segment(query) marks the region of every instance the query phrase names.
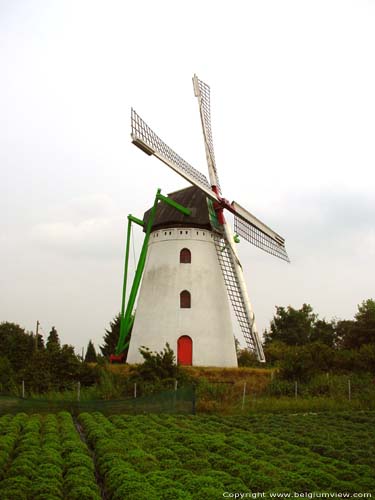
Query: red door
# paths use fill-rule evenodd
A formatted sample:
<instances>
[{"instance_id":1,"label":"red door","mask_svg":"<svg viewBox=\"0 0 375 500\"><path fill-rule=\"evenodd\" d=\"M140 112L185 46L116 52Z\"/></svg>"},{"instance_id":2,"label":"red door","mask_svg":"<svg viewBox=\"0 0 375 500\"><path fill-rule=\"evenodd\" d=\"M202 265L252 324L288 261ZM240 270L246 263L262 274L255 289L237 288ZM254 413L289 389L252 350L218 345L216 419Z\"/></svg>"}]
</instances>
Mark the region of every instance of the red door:
<instances>
[{"instance_id":1,"label":"red door","mask_svg":"<svg viewBox=\"0 0 375 500\"><path fill-rule=\"evenodd\" d=\"M178 351L177 356L177 360L178 364L183 365L192 365L192 339L188 336L186 335L182 335L184 336L179 337L177 344L178 349L176 350Z\"/></svg>"}]
</instances>

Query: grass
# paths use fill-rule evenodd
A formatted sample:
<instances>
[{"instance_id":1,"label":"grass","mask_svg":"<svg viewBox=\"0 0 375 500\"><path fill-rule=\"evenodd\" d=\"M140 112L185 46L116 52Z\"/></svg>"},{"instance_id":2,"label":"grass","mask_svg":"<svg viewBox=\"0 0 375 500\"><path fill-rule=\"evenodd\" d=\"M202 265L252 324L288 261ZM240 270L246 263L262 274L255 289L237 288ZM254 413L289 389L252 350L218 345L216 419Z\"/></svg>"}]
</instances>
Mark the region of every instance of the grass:
<instances>
[{"instance_id":1,"label":"grass","mask_svg":"<svg viewBox=\"0 0 375 500\"><path fill-rule=\"evenodd\" d=\"M50 391L44 394L32 393L27 395L27 399L36 400L47 400L52 402L59 401L78 401L78 388L70 390L62 391ZM79 394L79 401L88 401L99 398L99 394L96 387L81 387Z\"/></svg>"},{"instance_id":2,"label":"grass","mask_svg":"<svg viewBox=\"0 0 375 500\"><path fill-rule=\"evenodd\" d=\"M178 387L194 384L196 388L197 405L196 409L198 413L237 414L272 412L318 412L375 409L375 385L370 374L334 375L320 374L306 384L298 384L298 398L294 397L294 382L289 382L278 379L275 370L262 368L225 368L203 367L180 367L181 377ZM102 368L100 382L94 387L82 387L80 391L80 402L86 402L100 400L116 400L132 397L134 386L129 377L136 371L136 365L107 365ZM78 394L76 384L72 389L61 392L51 391L45 394L27 394L27 399L36 400L47 400L51 402L76 402ZM144 387L138 386L138 395L159 392L162 388L151 383ZM348 400L348 378L351 378L352 400ZM171 379L163 389L173 389L175 380ZM0 402L2 406L12 405L12 400ZM245 400L243 398L245 388Z\"/></svg>"},{"instance_id":3,"label":"grass","mask_svg":"<svg viewBox=\"0 0 375 500\"><path fill-rule=\"evenodd\" d=\"M294 412L298 413L321 412L330 412L368 410L375 410L375 400L370 405L368 402L357 399L350 400L342 398L336 399L325 397L296 398L288 397L269 397L253 398L249 397L245 399L244 409L242 411L242 402L235 407L233 411L250 412L273 412L271 413L283 412L287 413Z\"/></svg>"}]
</instances>

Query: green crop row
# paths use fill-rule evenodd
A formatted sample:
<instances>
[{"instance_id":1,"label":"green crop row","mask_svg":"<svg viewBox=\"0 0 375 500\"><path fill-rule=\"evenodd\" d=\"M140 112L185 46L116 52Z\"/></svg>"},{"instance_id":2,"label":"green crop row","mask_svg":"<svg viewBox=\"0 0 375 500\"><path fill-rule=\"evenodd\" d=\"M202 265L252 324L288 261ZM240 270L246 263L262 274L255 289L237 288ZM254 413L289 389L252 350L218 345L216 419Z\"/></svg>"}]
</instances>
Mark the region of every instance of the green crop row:
<instances>
[{"instance_id":1,"label":"green crop row","mask_svg":"<svg viewBox=\"0 0 375 500\"><path fill-rule=\"evenodd\" d=\"M299 415L274 415L270 418L263 416L248 418L230 418L227 423L236 428L241 428L246 432L250 431L256 435L264 435L269 439L281 439L285 444L279 447L287 452L290 446L294 446L303 451L303 457L299 459L300 464L306 463L310 471L312 467L312 459L318 459L321 465L317 470L323 470L333 475L337 480L352 483L345 486L349 492L357 487L359 491L374 487L375 477L373 470L373 450L375 442L375 437L373 421L374 415L368 415L367 421L360 425L357 418L349 426L344 414L328 415ZM349 447L350 442L354 448Z\"/></svg>"},{"instance_id":2,"label":"green crop row","mask_svg":"<svg viewBox=\"0 0 375 500\"><path fill-rule=\"evenodd\" d=\"M121 430L116 430L109 420L98 413L92 414L84 413L79 416L79 421L84 428L85 434L90 445L95 451L97 464L100 473L104 481L106 491L111 499L115 500L132 499L145 500L151 498L157 500L160 498L157 491L137 469L136 464L137 461L145 467L147 463L147 457L137 445L136 436L132 436L130 440L123 440ZM179 498L172 495L170 498Z\"/></svg>"},{"instance_id":3,"label":"green crop row","mask_svg":"<svg viewBox=\"0 0 375 500\"><path fill-rule=\"evenodd\" d=\"M260 490L272 488L277 484L285 484L297 491L319 488L352 492L374 487L374 476L372 470L365 465L348 461L325 457L309 449L301 442L294 444L284 439L285 427L281 426L275 434L270 436L266 425L254 432L254 426L248 422L243 429L239 428L237 419L228 419L219 417L188 418L170 417L152 417L155 422L163 425L165 430L158 439L159 445L168 446L169 451L184 453L184 457L192 454L196 464L201 460L209 461L212 466L231 473L235 477L239 477L253 490L262 486ZM363 447L370 456L374 440L369 440ZM129 423L129 418L117 417L111 420L119 425L119 419ZM324 433L324 422L320 421L321 428ZM185 465L192 467L192 461ZM137 426L142 426L142 422L138 421ZM151 425L151 434L155 432ZM240 464L247 464L247 468Z\"/></svg>"},{"instance_id":4,"label":"green crop row","mask_svg":"<svg viewBox=\"0 0 375 500\"><path fill-rule=\"evenodd\" d=\"M310 491L320 489L338 491L358 491L358 487L368 487L372 481L370 468L365 466L356 467L338 460L327 460L316 453L311 452L303 446L294 445L283 439L283 429L279 428L278 437L270 436L264 427L261 432L254 432L250 425L247 429L237 428L235 419L231 420L211 417L190 421L190 434L184 421L183 435L178 438L183 447L191 449L202 456L202 448L204 449L203 456L209 459L213 465L240 477L254 492L257 487L261 491L285 484L297 491ZM175 425L181 425L177 420L177 424L170 422L163 422L170 428L168 433L175 432ZM245 469L242 464L250 466ZM217 458L212 454L216 452ZM360 477L360 474L368 477Z\"/></svg>"},{"instance_id":5,"label":"green crop row","mask_svg":"<svg viewBox=\"0 0 375 500\"><path fill-rule=\"evenodd\" d=\"M75 500L98 500L101 498L96 481L94 463L87 446L82 440L76 429L71 416L69 413L60 413L60 433L62 441L62 456L64 460L64 499Z\"/></svg>"},{"instance_id":6,"label":"green crop row","mask_svg":"<svg viewBox=\"0 0 375 500\"><path fill-rule=\"evenodd\" d=\"M13 459L9 462L5 472L5 477L0 484L0 497L5 500L10 500L16 498L22 500L27 500L29 497L29 493L33 490L36 465L40 459L40 428L41 424L38 416L34 416L23 419L22 425L16 445L13 451Z\"/></svg>"},{"instance_id":7,"label":"green crop row","mask_svg":"<svg viewBox=\"0 0 375 500\"><path fill-rule=\"evenodd\" d=\"M80 414L77 427L68 413L42 416L20 414L14 417L0 417L0 500L97 500L101 498L97 483L102 483L106 497L115 500L131 499L144 500L195 500L221 498L224 491L251 492L295 492L318 491L375 493L374 451L375 437L375 412L330 414L261 414L237 417L158 415L115 415L108 418L99 413Z\"/></svg>"},{"instance_id":8,"label":"green crop row","mask_svg":"<svg viewBox=\"0 0 375 500\"><path fill-rule=\"evenodd\" d=\"M87 447L81 440L76 430L71 417L68 413L62 413L58 415L34 416L19 415L9 420L9 424L14 430L1 438L8 438L8 448L0 442L0 450L9 452L5 465L2 469L3 473L0 483L0 498L6 500L59 500L63 499L74 500L97 500L101 498L96 484L93 461L89 454Z\"/></svg>"},{"instance_id":9,"label":"green crop row","mask_svg":"<svg viewBox=\"0 0 375 500\"><path fill-rule=\"evenodd\" d=\"M283 415L259 415L250 417L230 418L231 423L247 429L250 425L254 432L261 432L267 429L267 435L279 436L282 428L283 439L294 445L307 447L312 451L324 456L353 464L364 465L375 468L375 457L372 451L375 444L375 412L364 412L360 414L350 413L331 414Z\"/></svg>"},{"instance_id":10,"label":"green crop row","mask_svg":"<svg viewBox=\"0 0 375 500\"><path fill-rule=\"evenodd\" d=\"M0 480L4 479L6 469L11 460L12 455L19 438L22 428L23 423L27 417L23 414L19 414L13 418L8 415L1 418L0 423Z\"/></svg>"},{"instance_id":11,"label":"green crop row","mask_svg":"<svg viewBox=\"0 0 375 500\"><path fill-rule=\"evenodd\" d=\"M312 449L305 445L302 438L293 442L289 438L293 420L286 427L285 422L269 421L270 433L264 419L255 426L253 419L245 418L206 417L150 416L114 416L108 419L97 414L91 421L92 429L100 428L104 442L111 436L116 440L115 446L120 448L122 459L127 467L151 480L155 475L176 481L175 485L193 498L203 497L202 485L210 485L212 496L214 483L217 490L246 491L345 491L350 492L375 490L375 479L372 471L360 457L355 464L342 458L325 456L318 448ZM320 421L320 431L324 437L327 432L323 416ZM296 419L296 437L301 430L300 421ZM364 447L370 455L371 441L367 441ZM337 449L338 455L346 450ZM328 429L333 430L327 421ZM319 428L314 432L319 435ZM122 484L119 479L117 485Z\"/></svg>"}]
</instances>

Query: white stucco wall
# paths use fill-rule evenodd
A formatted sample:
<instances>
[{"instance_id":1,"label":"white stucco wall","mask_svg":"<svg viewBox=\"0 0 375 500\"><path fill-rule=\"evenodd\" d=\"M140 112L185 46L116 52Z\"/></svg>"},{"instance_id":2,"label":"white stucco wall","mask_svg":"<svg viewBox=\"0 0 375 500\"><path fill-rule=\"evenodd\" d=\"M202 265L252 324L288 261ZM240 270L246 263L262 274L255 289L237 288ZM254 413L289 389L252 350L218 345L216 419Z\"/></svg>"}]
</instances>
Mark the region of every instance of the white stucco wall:
<instances>
[{"instance_id":1,"label":"white stucco wall","mask_svg":"<svg viewBox=\"0 0 375 500\"><path fill-rule=\"evenodd\" d=\"M153 351L162 351L167 341L177 356L177 339L182 335L189 335L193 341L193 366L213 366L232 367L237 365L232 324L230 314L228 298L221 270L218 262L212 233L206 230L191 228L173 228L156 231L150 237L147 259L140 291L127 362L136 363L144 361L138 350L143 344ZM180 293L187 289L191 294L191 309L180 309ZM180 264L180 251L184 248L190 249L192 258L191 264Z\"/></svg>"}]
</instances>

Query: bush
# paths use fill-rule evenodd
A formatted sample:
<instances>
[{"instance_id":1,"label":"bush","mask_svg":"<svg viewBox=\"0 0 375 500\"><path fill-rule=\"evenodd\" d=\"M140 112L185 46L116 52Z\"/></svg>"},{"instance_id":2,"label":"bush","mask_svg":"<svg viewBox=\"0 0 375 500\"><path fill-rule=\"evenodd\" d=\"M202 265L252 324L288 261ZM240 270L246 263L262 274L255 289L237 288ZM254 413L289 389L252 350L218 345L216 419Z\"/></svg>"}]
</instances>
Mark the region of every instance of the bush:
<instances>
[{"instance_id":1,"label":"bush","mask_svg":"<svg viewBox=\"0 0 375 500\"><path fill-rule=\"evenodd\" d=\"M324 344L314 343L316 342L302 346L290 347L285 353L284 357L280 363L280 377L289 381L297 380L303 382L309 381L314 375L320 371L329 371L332 361L333 349Z\"/></svg>"},{"instance_id":2,"label":"bush","mask_svg":"<svg viewBox=\"0 0 375 500\"><path fill-rule=\"evenodd\" d=\"M144 359L144 362L138 368L138 375L144 380L152 381L166 379L176 379L178 374L178 370L174 353L167 342L165 348L159 352L152 352L146 347L140 348L140 352Z\"/></svg>"}]
</instances>

